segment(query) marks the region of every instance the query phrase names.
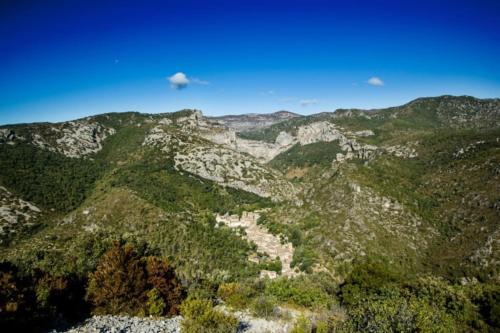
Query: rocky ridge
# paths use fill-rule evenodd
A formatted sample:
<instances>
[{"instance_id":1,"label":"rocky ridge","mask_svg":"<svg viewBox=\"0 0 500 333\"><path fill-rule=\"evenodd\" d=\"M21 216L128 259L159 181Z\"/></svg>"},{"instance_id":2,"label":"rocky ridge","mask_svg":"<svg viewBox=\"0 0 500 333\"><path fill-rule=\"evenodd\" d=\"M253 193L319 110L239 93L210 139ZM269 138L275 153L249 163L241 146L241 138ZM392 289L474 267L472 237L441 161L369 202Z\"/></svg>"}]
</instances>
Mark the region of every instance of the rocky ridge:
<instances>
[{"instance_id":1,"label":"rocky ridge","mask_svg":"<svg viewBox=\"0 0 500 333\"><path fill-rule=\"evenodd\" d=\"M2 243L3 238L15 233L21 228L28 228L34 225L41 213L40 209L31 203L22 199L17 197L4 187L0 186L0 244Z\"/></svg>"},{"instance_id":2,"label":"rocky ridge","mask_svg":"<svg viewBox=\"0 0 500 333\"><path fill-rule=\"evenodd\" d=\"M276 201L289 200L297 201L298 189L287 181L280 173L261 164L251 156L218 143L217 141L207 141L205 134L210 131L217 133L221 128L217 126L213 127L211 123L205 120L199 112L193 112L188 116L177 119L175 123L163 120L159 121L157 125L152 128L143 141L143 146L154 146L160 148L165 154L171 154L176 168L216 182L222 185L240 189L265 197L269 197Z\"/></svg>"},{"instance_id":3,"label":"rocky ridge","mask_svg":"<svg viewBox=\"0 0 500 333\"><path fill-rule=\"evenodd\" d=\"M350 132L328 121L317 121L300 126L293 132L281 131L277 137L274 143L240 138L234 130L204 117L200 111L195 111L177 119L173 122L166 118L157 121L157 125L152 128L143 142L143 146L155 146L167 153L173 153L176 168L192 173L203 178L215 181L222 185L241 189L265 197L272 197L275 201L289 200L300 202L297 198L298 189L287 181L283 177L278 171L263 166L280 154L297 145L303 146L318 142L338 142L340 149L346 153L338 153L333 162L342 162L353 158L370 159L381 153L386 153L405 158L417 157L416 142L412 147L403 145L380 147L358 142L357 138L373 136L373 130L364 130Z\"/></svg>"},{"instance_id":4,"label":"rocky ridge","mask_svg":"<svg viewBox=\"0 0 500 333\"><path fill-rule=\"evenodd\" d=\"M283 121L295 118L303 117L302 116L291 112L285 111L279 111L269 114L257 114L257 113L238 115L230 115L215 117L208 117L208 119L233 130L236 132L250 131L264 128Z\"/></svg>"},{"instance_id":5,"label":"rocky ridge","mask_svg":"<svg viewBox=\"0 0 500 333\"><path fill-rule=\"evenodd\" d=\"M14 129L10 128L4 128L0 129L0 143L14 144L18 142L26 142L48 151L57 152L71 158L77 158L86 157L101 150L103 142L106 138L116 133L115 128L106 127L90 118L77 120L62 123L52 124L29 125L26 135L18 135Z\"/></svg>"}]
</instances>

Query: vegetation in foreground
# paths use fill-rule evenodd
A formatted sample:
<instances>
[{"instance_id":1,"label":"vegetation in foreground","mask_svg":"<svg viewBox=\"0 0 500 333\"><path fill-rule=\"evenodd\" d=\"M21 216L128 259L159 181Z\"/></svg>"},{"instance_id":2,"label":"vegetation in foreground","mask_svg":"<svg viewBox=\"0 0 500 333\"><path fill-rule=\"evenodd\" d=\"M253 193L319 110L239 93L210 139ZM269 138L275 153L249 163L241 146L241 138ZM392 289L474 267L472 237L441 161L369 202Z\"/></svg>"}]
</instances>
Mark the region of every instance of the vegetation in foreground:
<instances>
[{"instance_id":1,"label":"vegetation in foreground","mask_svg":"<svg viewBox=\"0 0 500 333\"><path fill-rule=\"evenodd\" d=\"M149 254L148 248L138 249L128 244L115 242L100 258L96 267L86 275L53 275L44 271L27 272L6 261L0 267L0 318L3 328L8 330L39 331L54 326L65 327L91 314L124 314L142 316L169 316L181 313L184 318L182 325L183 332L235 332L238 322L231 314L215 306L222 300L228 310L249 309L256 316L271 319L284 319L284 308L315 314L298 318L293 332L345 332L496 332L500 324L500 287L496 284L478 282L465 285L451 284L443 279L425 275L409 276L386 263L373 260L364 260L354 264L354 268L343 283L337 284L326 274L303 275L293 279L281 278L274 280L249 279L244 281L206 285L192 290L187 300L187 286L183 286L172 267L167 260Z\"/></svg>"},{"instance_id":2,"label":"vegetation in foreground","mask_svg":"<svg viewBox=\"0 0 500 333\"><path fill-rule=\"evenodd\" d=\"M55 326L64 327L92 314L123 314L154 317L183 314L183 332L234 332L238 323L230 312L243 309L258 317L297 323L292 332L500 332L500 287L498 283L498 253L492 240L498 228L499 129L491 120L494 114L468 112L496 102L444 97L370 113L368 117L360 110L340 110L337 114L298 118L241 136L273 142L282 129L294 133L300 125L320 120L332 122L350 132L370 129L375 135L357 138L363 145L394 146L415 143L419 158L407 159L384 153L372 159L353 159L340 165L331 163L341 150L338 142L320 142L294 147L279 155L266 166L283 172L296 186L303 188L300 207L284 202L278 203L176 169L172 152L143 146L144 138L156 120L151 116L138 114L106 115L94 118L118 130L106 140L102 150L90 158L74 159L21 142L0 147L0 183L14 195L30 201L43 210L40 219L27 231L2 235L0 275L0 325L8 330L38 331ZM243 230L234 230L215 222L214 213L238 214L267 207L257 223L294 246L293 267L302 273L295 278L259 279L260 269L280 271L280 260L256 263L247 260L258 255L255 246L241 237ZM450 103L468 111L456 117ZM191 115L187 110L168 119L174 120ZM18 134L29 137L20 125Z\"/></svg>"}]
</instances>

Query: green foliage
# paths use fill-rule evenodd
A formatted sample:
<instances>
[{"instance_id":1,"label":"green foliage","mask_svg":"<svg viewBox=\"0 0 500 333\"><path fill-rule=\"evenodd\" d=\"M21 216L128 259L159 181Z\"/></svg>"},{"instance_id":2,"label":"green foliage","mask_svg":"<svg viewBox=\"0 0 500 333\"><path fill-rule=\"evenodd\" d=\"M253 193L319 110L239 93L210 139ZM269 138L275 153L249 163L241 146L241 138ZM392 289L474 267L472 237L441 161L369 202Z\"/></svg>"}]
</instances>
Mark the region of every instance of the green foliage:
<instances>
[{"instance_id":1,"label":"green foliage","mask_svg":"<svg viewBox=\"0 0 500 333\"><path fill-rule=\"evenodd\" d=\"M230 315L214 309L212 304L209 300L189 299L181 304L181 313L183 317L183 320L181 324L181 329L183 333L235 333L238 325L238 320L234 317Z\"/></svg>"},{"instance_id":2,"label":"green foliage","mask_svg":"<svg viewBox=\"0 0 500 333\"><path fill-rule=\"evenodd\" d=\"M309 319L303 315L301 315L297 320L294 326L290 332L291 333L310 333L312 330L312 325Z\"/></svg>"},{"instance_id":3,"label":"green foliage","mask_svg":"<svg viewBox=\"0 0 500 333\"><path fill-rule=\"evenodd\" d=\"M259 268L260 270L264 270L273 271L279 274L281 274L282 268L282 263L279 257L276 258L272 260L269 260L262 262L259 263Z\"/></svg>"},{"instance_id":4,"label":"green foliage","mask_svg":"<svg viewBox=\"0 0 500 333\"><path fill-rule=\"evenodd\" d=\"M333 159L335 159L337 153L341 153L342 151L337 141L332 142L320 142L304 145L297 144L290 149L275 157L269 164L274 167L279 169L285 167L285 168L292 167L303 167L315 165L325 166L330 165Z\"/></svg>"},{"instance_id":5,"label":"green foliage","mask_svg":"<svg viewBox=\"0 0 500 333\"><path fill-rule=\"evenodd\" d=\"M230 282L228 283L222 283L219 287L217 293L218 297L222 299L231 307L235 309L242 309L248 306L252 298L255 294L255 290L249 286L245 284L234 282Z\"/></svg>"},{"instance_id":6,"label":"green foliage","mask_svg":"<svg viewBox=\"0 0 500 333\"><path fill-rule=\"evenodd\" d=\"M253 313L254 314L259 317L267 318L271 317L274 313L275 308L277 303L276 298L272 296L260 295L254 299L254 300L251 305L251 309Z\"/></svg>"},{"instance_id":7,"label":"green foliage","mask_svg":"<svg viewBox=\"0 0 500 333\"><path fill-rule=\"evenodd\" d=\"M154 288L147 292L147 304L146 302L147 311L148 315L153 316L160 316L163 314L166 307L165 302L156 288Z\"/></svg>"},{"instance_id":8,"label":"green foliage","mask_svg":"<svg viewBox=\"0 0 500 333\"><path fill-rule=\"evenodd\" d=\"M474 303L474 298L468 296L466 287L460 286L453 286L444 280L432 277L423 277L417 278L405 277L383 264L370 261L358 264L342 286L340 294L343 303L347 306L349 318L348 323L356 331L411 332L452 332L487 331L487 327L482 316L478 308Z\"/></svg>"},{"instance_id":9,"label":"green foliage","mask_svg":"<svg viewBox=\"0 0 500 333\"><path fill-rule=\"evenodd\" d=\"M491 327L500 328L500 285L497 283L490 283L486 284L477 284L469 288L468 292L473 303L478 309L487 324L489 324Z\"/></svg>"},{"instance_id":10,"label":"green foliage","mask_svg":"<svg viewBox=\"0 0 500 333\"><path fill-rule=\"evenodd\" d=\"M378 297L368 298L365 302L359 303L354 306L349 310L350 322L355 330L363 332L430 332L457 332L459 327L455 325L451 316L441 309L431 306L423 300L413 298L407 299L403 297L392 296L390 297Z\"/></svg>"},{"instance_id":11,"label":"green foliage","mask_svg":"<svg viewBox=\"0 0 500 333\"><path fill-rule=\"evenodd\" d=\"M288 303L310 308L317 308L326 307L333 302L332 294L331 296L322 284L307 276L300 276L292 279L286 278L279 278L274 280L270 280L265 286L265 295L276 297L279 302Z\"/></svg>"},{"instance_id":12,"label":"green foliage","mask_svg":"<svg viewBox=\"0 0 500 333\"><path fill-rule=\"evenodd\" d=\"M308 248L304 246L300 246L295 249L292 262L291 263L291 267L298 267L302 272L312 273L312 267L316 261L316 255L313 251Z\"/></svg>"},{"instance_id":13,"label":"green foliage","mask_svg":"<svg viewBox=\"0 0 500 333\"><path fill-rule=\"evenodd\" d=\"M248 241L236 235L235 231L227 227L215 227L212 218L207 218L199 218L182 222L170 221L161 225L155 232L152 242L156 248L162 249L162 254L171 259L179 274L190 283L197 284L209 275L211 282L216 285L226 281L258 275L258 266L248 261L248 255L253 249Z\"/></svg>"},{"instance_id":14,"label":"green foliage","mask_svg":"<svg viewBox=\"0 0 500 333\"><path fill-rule=\"evenodd\" d=\"M354 264L354 267L352 271L346 279L341 290L341 297L344 304L349 305L356 304L361 302L372 294L381 294L390 293L393 289L401 284L403 280L403 275L392 266L383 262L366 259Z\"/></svg>"},{"instance_id":15,"label":"green foliage","mask_svg":"<svg viewBox=\"0 0 500 333\"><path fill-rule=\"evenodd\" d=\"M60 211L68 211L73 209L83 202L95 182L103 172L104 166L96 161L69 158L61 154L51 152L26 144L20 144L12 145L0 144L0 183L17 193L24 199L46 208L53 208Z\"/></svg>"},{"instance_id":16,"label":"green foliage","mask_svg":"<svg viewBox=\"0 0 500 333\"><path fill-rule=\"evenodd\" d=\"M173 160L164 157L155 150L148 150L142 158L118 170L112 182L113 186L124 186L134 190L143 198L168 211L174 212L200 210L223 213L232 211L240 205L252 205L253 208L269 206L271 203L269 199L262 198L254 194L247 192L230 188L223 188L214 182L185 173L179 173L174 167Z\"/></svg>"}]
</instances>

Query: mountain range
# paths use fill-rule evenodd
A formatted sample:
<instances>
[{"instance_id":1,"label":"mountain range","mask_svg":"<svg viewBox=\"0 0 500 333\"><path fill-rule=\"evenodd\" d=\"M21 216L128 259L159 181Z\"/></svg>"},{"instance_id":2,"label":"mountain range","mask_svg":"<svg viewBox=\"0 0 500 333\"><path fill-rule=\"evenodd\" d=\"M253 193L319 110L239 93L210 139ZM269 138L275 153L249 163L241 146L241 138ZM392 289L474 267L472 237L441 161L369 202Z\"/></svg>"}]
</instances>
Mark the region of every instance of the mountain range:
<instances>
[{"instance_id":1,"label":"mountain range","mask_svg":"<svg viewBox=\"0 0 500 333\"><path fill-rule=\"evenodd\" d=\"M345 109L305 116L285 111L268 114L253 114L206 117L198 109L159 114L132 112L102 114L66 122L1 125L0 133L0 260L12 262L28 271L39 270L57 275L74 274L84 276L95 268L103 252L116 240L141 246L169 260L188 293L212 292L223 283L248 283L258 281L306 281L320 292L307 302L276 294L277 302L315 312L325 295L339 295L339 288L349 282L360 263L375 263L405 276L429 276L446 281L451 285L498 284L500 277L500 99L479 99L467 96L440 96L414 100L402 106L371 110ZM484 314L480 320L495 328L493 316Z\"/></svg>"}]
</instances>

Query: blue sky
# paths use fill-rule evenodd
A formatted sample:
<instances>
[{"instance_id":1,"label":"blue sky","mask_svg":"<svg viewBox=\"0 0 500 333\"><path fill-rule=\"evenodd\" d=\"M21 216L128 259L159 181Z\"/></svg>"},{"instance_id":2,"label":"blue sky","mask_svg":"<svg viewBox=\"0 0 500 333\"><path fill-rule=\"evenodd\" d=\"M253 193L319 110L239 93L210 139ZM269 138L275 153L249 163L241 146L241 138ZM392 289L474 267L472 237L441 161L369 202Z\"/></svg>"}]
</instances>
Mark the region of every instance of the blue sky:
<instances>
[{"instance_id":1,"label":"blue sky","mask_svg":"<svg viewBox=\"0 0 500 333\"><path fill-rule=\"evenodd\" d=\"M0 1L0 124L39 121L61 121L98 113L134 110L144 112L169 112L185 108L198 108L211 115L257 112L266 113L284 109L304 114L333 110L340 107L374 108L401 104L417 97L447 94L500 98L500 1L409 1L318 1L314 0L292 1L255 0L211 1L170 0L162 1L111 1L101 0L27 1ZM167 79L180 72L189 83L182 90Z\"/></svg>"}]
</instances>

